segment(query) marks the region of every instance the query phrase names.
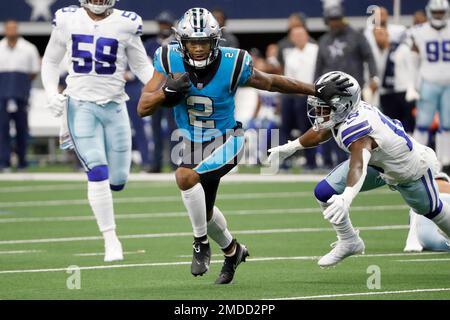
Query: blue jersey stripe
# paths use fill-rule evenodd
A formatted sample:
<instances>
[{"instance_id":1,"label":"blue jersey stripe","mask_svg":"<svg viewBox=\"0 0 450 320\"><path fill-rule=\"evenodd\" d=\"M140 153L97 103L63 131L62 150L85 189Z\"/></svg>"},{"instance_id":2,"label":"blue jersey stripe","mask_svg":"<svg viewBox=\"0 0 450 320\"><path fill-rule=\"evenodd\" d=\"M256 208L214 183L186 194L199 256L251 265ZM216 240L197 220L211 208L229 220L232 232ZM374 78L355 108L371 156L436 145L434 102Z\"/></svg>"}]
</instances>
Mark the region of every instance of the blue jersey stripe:
<instances>
[{"instance_id":1,"label":"blue jersey stripe","mask_svg":"<svg viewBox=\"0 0 450 320\"><path fill-rule=\"evenodd\" d=\"M343 131L341 135L342 139L345 139L347 135L354 133L354 132L359 130L369 125L368 121L366 119L366 121L359 123L347 128L348 129L343 130Z\"/></svg>"},{"instance_id":2,"label":"blue jersey stripe","mask_svg":"<svg viewBox=\"0 0 450 320\"><path fill-rule=\"evenodd\" d=\"M367 135L373 131L372 126L371 128L370 126L365 129L361 131L354 133L356 134L351 135L343 141L343 144L348 148L350 144L359 139Z\"/></svg>"}]
</instances>

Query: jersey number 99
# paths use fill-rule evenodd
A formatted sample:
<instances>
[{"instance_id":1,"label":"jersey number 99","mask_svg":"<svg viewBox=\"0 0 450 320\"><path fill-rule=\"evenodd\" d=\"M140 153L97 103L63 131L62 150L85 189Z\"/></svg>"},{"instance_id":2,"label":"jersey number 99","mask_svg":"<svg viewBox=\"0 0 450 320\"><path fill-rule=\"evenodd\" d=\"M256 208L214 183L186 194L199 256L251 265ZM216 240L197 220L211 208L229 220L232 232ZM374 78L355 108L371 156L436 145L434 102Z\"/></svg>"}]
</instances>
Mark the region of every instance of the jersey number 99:
<instances>
[{"instance_id":1,"label":"jersey number 99","mask_svg":"<svg viewBox=\"0 0 450 320\"><path fill-rule=\"evenodd\" d=\"M115 39L101 37L97 39L94 47L95 55L89 50L80 49L80 44L94 44L94 36L90 35L86 35L72 34L72 57L79 60L73 62L73 69L75 73L88 74L93 70L93 66L95 65L95 72L100 75L110 75L115 73L116 69L116 62L119 42Z\"/></svg>"},{"instance_id":2,"label":"jersey number 99","mask_svg":"<svg viewBox=\"0 0 450 320\"><path fill-rule=\"evenodd\" d=\"M426 50L427 58L429 62L437 62L441 60L445 62L449 62L450 60L450 40L446 40L442 42L436 41L431 41L426 43Z\"/></svg>"}]
</instances>

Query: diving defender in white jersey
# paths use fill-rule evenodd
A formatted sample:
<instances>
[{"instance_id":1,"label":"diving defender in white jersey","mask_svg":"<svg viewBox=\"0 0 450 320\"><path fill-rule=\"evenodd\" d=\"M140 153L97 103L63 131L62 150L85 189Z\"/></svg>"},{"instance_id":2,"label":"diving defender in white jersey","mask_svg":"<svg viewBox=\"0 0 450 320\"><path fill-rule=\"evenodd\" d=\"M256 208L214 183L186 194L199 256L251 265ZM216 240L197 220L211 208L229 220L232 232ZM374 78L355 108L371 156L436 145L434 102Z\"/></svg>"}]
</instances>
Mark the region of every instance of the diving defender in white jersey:
<instances>
[{"instance_id":1,"label":"diving defender in white jersey","mask_svg":"<svg viewBox=\"0 0 450 320\"><path fill-rule=\"evenodd\" d=\"M363 252L365 248L364 242L359 236L359 232L353 228L349 215L351 203L360 191L368 191L388 184L393 189L398 190L406 203L417 213L433 221L446 235L450 235L450 205L439 198L438 187L434 178L438 164L434 151L416 142L405 133L400 121L390 119L373 106L361 101L361 90L357 81L349 75L342 72L334 71L321 76L316 82L316 86L337 74L342 78L348 78L352 85L347 90L351 93L351 97L334 97L329 104L316 97L308 97L308 114L313 122L313 127L299 138L284 145L276 147L270 150L269 162L276 162L292 155L295 151L316 146L334 137L339 147L350 154L350 158L338 166L315 187L315 197L323 209L324 218L330 221L339 238L333 249L318 261L320 267L333 266L349 256Z\"/></svg>"},{"instance_id":2,"label":"diving defender in white jersey","mask_svg":"<svg viewBox=\"0 0 450 320\"><path fill-rule=\"evenodd\" d=\"M129 99L124 90L125 81L124 74L128 64L137 77L145 84L149 81L153 74L153 68L147 56L140 37L142 30L142 18L135 13L114 9L115 0L80 0L81 8L74 6L61 9L56 12L51 36L44 55L42 69L42 79L50 103L48 107L57 118L63 116L62 122L67 124L74 149L87 174L88 182L88 200L105 240L105 261L115 261L124 259L121 244L117 237L111 190L116 191L122 190L127 182L131 161L131 131L125 102ZM70 62L67 80L67 88L62 95L58 93L59 72L58 67L65 54Z\"/></svg>"}]
</instances>

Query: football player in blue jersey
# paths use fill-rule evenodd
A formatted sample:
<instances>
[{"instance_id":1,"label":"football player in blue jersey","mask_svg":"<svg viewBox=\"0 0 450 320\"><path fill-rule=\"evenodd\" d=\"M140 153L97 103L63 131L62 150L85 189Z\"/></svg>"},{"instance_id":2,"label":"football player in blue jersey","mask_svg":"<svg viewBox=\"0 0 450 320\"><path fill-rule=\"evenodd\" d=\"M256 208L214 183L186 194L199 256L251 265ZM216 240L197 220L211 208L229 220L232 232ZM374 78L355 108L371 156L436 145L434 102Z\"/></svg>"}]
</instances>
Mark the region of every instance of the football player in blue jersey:
<instances>
[{"instance_id":1,"label":"football player in blue jersey","mask_svg":"<svg viewBox=\"0 0 450 320\"><path fill-rule=\"evenodd\" d=\"M203 275L209 268L211 254L208 236L218 243L225 255L224 265L215 283L226 284L232 281L237 267L249 255L246 247L235 240L227 229L227 223L220 209L214 205L220 179L236 165L243 150L244 140L241 124L234 119L234 98L237 88L244 85L264 90L285 93L315 95L326 101L337 95L348 95L344 92L349 85L346 79L332 79L320 86L316 86L278 75L270 75L253 68L252 60L249 54L244 50L220 46L221 28L211 13L203 8L192 8L185 13L175 28L177 43L160 47L153 58L155 70L152 78L143 91L138 107L138 113L143 117L151 115L161 107L173 107L177 124L183 132L184 149L181 163L176 171L176 181L179 188L193 228L194 238L191 272L194 276Z\"/></svg>"}]
</instances>

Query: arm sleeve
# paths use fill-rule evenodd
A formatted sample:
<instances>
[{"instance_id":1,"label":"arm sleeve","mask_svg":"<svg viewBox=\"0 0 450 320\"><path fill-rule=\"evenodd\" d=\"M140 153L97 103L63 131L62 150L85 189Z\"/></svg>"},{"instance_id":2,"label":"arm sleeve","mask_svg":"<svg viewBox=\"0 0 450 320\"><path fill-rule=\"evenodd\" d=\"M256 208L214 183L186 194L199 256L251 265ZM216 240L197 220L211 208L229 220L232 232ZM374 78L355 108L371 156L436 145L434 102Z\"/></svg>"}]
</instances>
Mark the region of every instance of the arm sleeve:
<instances>
[{"instance_id":1,"label":"arm sleeve","mask_svg":"<svg viewBox=\"0 0 450 320\"><path fill-rule=\"evenodd\" d=\"M239 79L238 86L241 86L245 84L251 76L253 73L253 62L251 57L249 53L245 51L245 54L243 60L243 67L242 72Z\"/></svg>"},{"instance_id":2,"label":"arm sleeve","mask_svg":"<svg viewBox=\"0 0 450 320\"><path fill-rule=\"evenodd\" d=\"M147 55L140 36L137 34L130 39L127 49L128 61L131 70L139 79L144 85L152 78L154 69Z\"/></svg>"},{"instance_id":3,"label":"arm sleeve","mask_svg":"<svg viewBox=\"0 0 450 320\"><path fill-rule=\"evenodd\" d=\"M161 55L162 47L159 47L155 52L153 58L153 62L154 70L160 73L165 74L167 74L166 73L162 65L161 59Z\"/></svg>"},{"instance_id":4,"label":"arm sleeve","mask_svg":"<svg viewBox=\"0 0 450 320\"><path fill-rule=\"evenodd\" d=\"M41 72L43 85L48 98L59 93L58 89L59 79L60 74L59 69L60 64L66 52L66 48L64 44L61 39L58 29L54 29L52 33L43 58L42 63L42 70Z\"/></svg>"},{"instance_id":5,"label":"arm sleeve","mask_svg":"<svg viewBox=\"0 0 450 320\"><path fill-rule=\"evenodd\" d=\"M368 63L369 70L370 76L371 78L377 76L377 68L373 53L372 52L371 47L363 34L359 34L359 44L361 52L361 55L364 61Z\"/></svg>"}]
</instances>

